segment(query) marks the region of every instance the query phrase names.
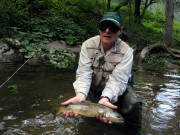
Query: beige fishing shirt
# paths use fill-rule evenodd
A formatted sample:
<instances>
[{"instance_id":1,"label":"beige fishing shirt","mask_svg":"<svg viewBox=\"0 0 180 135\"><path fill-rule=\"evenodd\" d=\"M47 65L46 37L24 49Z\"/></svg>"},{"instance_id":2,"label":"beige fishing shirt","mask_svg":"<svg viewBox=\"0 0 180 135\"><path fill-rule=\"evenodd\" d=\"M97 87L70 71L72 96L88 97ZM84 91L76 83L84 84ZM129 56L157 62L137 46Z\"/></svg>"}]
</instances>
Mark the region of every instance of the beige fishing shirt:
<instances>
[{"instance_id":1,"label":"beige fishing shirt","mask_svg":"<svg viewBox=\"0 0 180 135\"><path fill-rule=\"evenodd\" d=\"M128 80L131 75L131 72L133 60L133 49L129 47L127 51L123 57L121 62L116 65L116 66L110 75L105 87L103 91L101 96L105 96L109 97L110 101L113 103L117 102L118 98L118 96L122 95L126 89ZM96 36L87 40L82 44L79 61L78 67L76 73L76 79L73 85L76 93L80 92L85 94L87 98L87 96L91 85L92 79L92 72L93 74L92 66L92 62L90 58L88 56L87 47L86 49L86 44L89 44L90 42L93 38L97 38L97 36ZM105 55L103 48L101 44L100 43L101 49L101 51L105 57L111 54L111 52L115 52L117 50L116 46L113 46Z\"/></svg>"}]
</instances>

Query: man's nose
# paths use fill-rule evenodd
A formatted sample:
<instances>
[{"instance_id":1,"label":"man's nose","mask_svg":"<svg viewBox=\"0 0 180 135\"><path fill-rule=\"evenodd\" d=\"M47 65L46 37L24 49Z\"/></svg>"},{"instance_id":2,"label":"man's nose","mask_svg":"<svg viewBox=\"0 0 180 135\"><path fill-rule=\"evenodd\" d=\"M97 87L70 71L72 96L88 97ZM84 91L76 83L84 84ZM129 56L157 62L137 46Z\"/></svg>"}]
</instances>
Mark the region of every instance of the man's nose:
<instances>
[{"instance_id":1,"label":"man's nose","mask_svg":"<svg viewBox=\"0 0 180 135\"><path fill-rule=\"evenodd\" d=\"M110 30L108 26L105 31L106 32L110 32Z\"/></svg>"}]
</instances>

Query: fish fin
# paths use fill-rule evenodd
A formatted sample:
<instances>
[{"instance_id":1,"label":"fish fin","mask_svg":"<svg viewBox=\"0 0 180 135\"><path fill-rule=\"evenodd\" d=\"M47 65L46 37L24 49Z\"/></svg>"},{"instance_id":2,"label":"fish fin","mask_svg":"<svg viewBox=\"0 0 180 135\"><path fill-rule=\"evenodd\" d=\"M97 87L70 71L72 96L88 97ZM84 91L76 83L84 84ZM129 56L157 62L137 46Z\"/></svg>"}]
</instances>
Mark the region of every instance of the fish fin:
<instances>
[{"instance_id":1,"label":"fish fin","mask_svg":"<svg viewBox=\"0 0 180 135\"><path fill-rule=\"evenodd\" d=\"M99 111L97 111L97 114L102 115L104 117L105 117L104 113L103 113Z\"/></svg>"}]
</instances>

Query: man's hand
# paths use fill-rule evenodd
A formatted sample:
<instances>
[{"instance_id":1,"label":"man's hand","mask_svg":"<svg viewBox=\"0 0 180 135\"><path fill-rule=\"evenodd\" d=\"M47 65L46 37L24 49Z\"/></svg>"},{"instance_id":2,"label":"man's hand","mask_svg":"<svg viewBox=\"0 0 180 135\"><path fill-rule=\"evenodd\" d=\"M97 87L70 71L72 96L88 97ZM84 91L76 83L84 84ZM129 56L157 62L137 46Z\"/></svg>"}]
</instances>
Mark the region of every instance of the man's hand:
<instances>
[{"instance_id":1,"label":"man's hand","mask_svg":"<svg viewBox=\"0 0 180 135\"><path fill-rule=\"evenodd\" d=\"M79 102L77 103L84 101L86 99L85 95L81 93L77 93L75 97L71 98L68 100L60 104L65 106L71 104L71 103L75 103ZM74 117L78 115L76 114L75 114L71 111L67 111L62 114L68 117Z\"/></svg>"},{"instance_id":2,"label":"man's hand","mask_svg":"<svg viewBox=\"0 0 180 135\"><path fill-rule=\"evenodd\" d=\"M117 106L114 105L110 103L108 99L106 98L101 98L103 99L99 99L101 100L97 103L102 104L113 109L117 109ZM96 117L98 119L102 122L112 124L112 121L110 121L101 115L99 114L97 114Z\"/></svg>"}]
</instances>

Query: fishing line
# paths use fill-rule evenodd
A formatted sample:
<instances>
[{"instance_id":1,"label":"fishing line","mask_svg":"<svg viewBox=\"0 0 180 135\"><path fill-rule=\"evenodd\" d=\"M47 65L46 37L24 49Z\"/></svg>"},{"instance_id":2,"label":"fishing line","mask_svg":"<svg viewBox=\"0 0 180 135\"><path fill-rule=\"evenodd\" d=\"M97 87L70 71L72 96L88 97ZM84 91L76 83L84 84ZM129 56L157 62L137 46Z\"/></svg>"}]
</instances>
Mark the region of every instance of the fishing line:
<instances>
[{"instance_id":1,"label":"fishing line","mask_svg":"<svg viewBox=\"0 0 180 135\"><path fill-rule=\"evenodd\" d=\"M15 71L5 82L1 84L0 88L4 86L17 72L31 59L36 53L33 55L28 59Z\"/></svg>"}]
</instances>

